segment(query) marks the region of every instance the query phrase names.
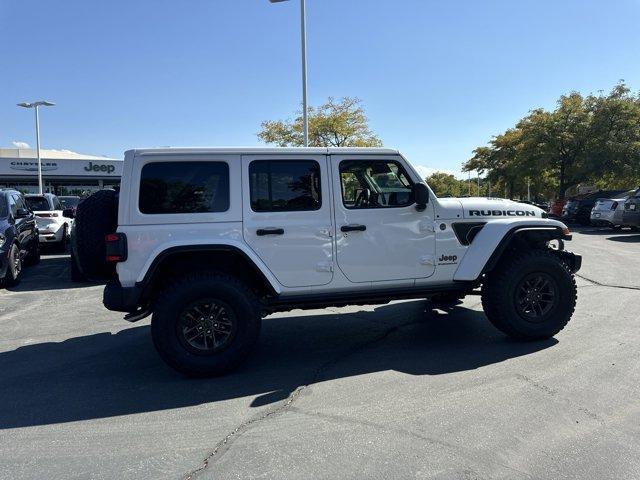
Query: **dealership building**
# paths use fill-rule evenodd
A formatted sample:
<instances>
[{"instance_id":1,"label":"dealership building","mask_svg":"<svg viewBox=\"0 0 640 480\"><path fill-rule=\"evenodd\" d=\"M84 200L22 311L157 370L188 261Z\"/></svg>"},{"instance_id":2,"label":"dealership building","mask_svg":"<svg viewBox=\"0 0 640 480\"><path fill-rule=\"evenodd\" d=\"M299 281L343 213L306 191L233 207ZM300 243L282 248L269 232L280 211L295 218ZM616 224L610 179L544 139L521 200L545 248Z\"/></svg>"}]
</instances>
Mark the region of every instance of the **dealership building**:
<instances>
[{"instance_id":1,"label":"dealership building","mask_svg":"<svg viewBox=\"0 0 640 480\"><path fill-rule=\"evenodd\" d=\"M115 186L120 183L124 161L100 156L85 155L65 150L48 150L40 149L43 180L45 191L61 195L77 195ZM38 168L36 150L29 148L0 148L0 188L14 188L25 193L38 193Z\"/></svg>"}]
</instances>

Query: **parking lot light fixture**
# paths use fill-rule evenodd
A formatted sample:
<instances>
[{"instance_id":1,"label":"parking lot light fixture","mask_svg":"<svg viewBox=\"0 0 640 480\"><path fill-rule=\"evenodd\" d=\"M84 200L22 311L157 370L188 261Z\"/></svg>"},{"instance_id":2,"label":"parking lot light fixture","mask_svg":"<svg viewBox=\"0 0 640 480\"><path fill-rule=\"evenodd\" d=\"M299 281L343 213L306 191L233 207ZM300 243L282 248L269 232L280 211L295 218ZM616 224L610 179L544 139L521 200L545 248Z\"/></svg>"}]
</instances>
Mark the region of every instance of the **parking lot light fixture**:
<instances>
[{"instance_id":1,"label":"parking lot light fixture","mask_svg":"<svg viewBox=\"0 0 640 480\"><path fill-rule=\"evenodd\" d=\"M308 148L308 122L307 99L307 70L306 47L306 0L300 0L301 8L301 30L302 64L302 93L303 115L303 145ZM281 3L289 0L268 0L272 3Z\"/></svg>"},{"instance_id":2,"label":"parking lot light fixture","mask_svg":"<svg viewBox=\"0 0 640 480\"><path fill-rule=\"evenodd\" d=\"M24 108L34 108L35 112L36 138L37 163L38 171L38 176L39 194L43 194L43 183L40 150L39 122L39 107L41 106L50 107L55 105L55 103L44 100L29 103L25 102L19 103L17 105Z\"/></svg>"}]
</instances>

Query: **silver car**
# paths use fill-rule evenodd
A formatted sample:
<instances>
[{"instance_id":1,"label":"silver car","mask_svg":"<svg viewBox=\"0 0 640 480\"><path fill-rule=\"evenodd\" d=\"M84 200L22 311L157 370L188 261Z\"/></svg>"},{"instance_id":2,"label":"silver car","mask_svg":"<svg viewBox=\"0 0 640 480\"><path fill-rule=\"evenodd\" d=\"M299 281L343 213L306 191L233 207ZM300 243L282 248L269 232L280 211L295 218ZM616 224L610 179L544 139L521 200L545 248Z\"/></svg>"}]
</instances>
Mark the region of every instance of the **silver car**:
<instances>
[{"instance_id":1,"label":"silver car","mask_svg":"<svg viewBox=\"0 0 640 480\"><path fill-rule=\"evenodd\" d=\"M627 192L622 198L608 199L602 198L597 200L591 212L590 217L591 224L597 226L604 226L616 229L618 229L624 226L622 218L624 210L624 204L627 198L635 192L633 191Z\"/></svg>"}]
</instances>

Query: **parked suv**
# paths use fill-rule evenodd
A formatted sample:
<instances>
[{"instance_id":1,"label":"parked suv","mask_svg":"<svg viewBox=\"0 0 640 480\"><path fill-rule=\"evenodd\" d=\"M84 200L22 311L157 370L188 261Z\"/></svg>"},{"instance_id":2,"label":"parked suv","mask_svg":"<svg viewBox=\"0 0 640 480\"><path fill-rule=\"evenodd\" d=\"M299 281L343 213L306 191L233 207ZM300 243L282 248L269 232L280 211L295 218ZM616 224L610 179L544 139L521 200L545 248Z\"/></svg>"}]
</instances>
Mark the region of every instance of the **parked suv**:
<instances>
[{"instance_id":1,"label":"parked suv","mask_svg":"<svg viewBox=\"0 0 640 480\"><path fill-rule=\"evenodd\" d=\"M591 212L596 202L599 198L614 198L625 192L625 190L599 190L599 191L572 198L564 206L562 214L562 220L579 222L582 225L590 225Z\"/></svg>"},{"instance_id":2,"label":"parked suv","mask_svg":"<svg viewBox=\"0 0 640 480\"><path fill-rule=\"evenodd\" d=\"M19 282L22 270L23 263L32 264L38 263L40 259L38 236L38 232L34 215L28 208L21 193L14 190L0 189L0 286L13 286Z\"/></svg>"},{"instance_id":3,"label":"parked suv","mask_svg":"<svg viewBox=\"0 0 640 480\"><path fill-rule=\"evenodd\" d=\"M35 213L39 232L39 239L40 243L57 245L61 250L65 250L69 236L71 219L64 216L64 208L56 195L49 193L45 193L41 195L37 194L31 194L25 195L25 199L30 209Z\"/></svg>"},{"instance_id":4,"label":"parked suv","mask_svg":"<svg viewBox=\"0 0 640 480\"><path fill-rule=\"evenodd\" d=\"M573 274L581 266L581 257L560 248L571 236L566 226L534 206L493 198L438 199L400 152L386 149L307 148L303 149L181 149L135 150L126 152L117 212L117 232L106 232L106 259L117 263L117 278L108 283L103 293L106 308L127 313L125 318L134 322L152 313L151 330L156 350L170 366L189 375L219 375L232 369L248 355L258 338L262 316L277 311L387 302L398 299L429 298L439 302L457 300L481 286L483 308L491 323L508 335L521 340L547 339L562 330L573 314L577 292Z\"/></svg>"},{"instance_id":5,"label":"parked suv","mask_svg":"<svg viewBox=\"0 0 640 480\"><path fill-rule=\"evenodd\" d=\"M636 194L630 196L625 202L624 207L623 218L622 222L624 226L629 226L637 230L640 226L640 188L634 193Z\"/></svg>"}]
</instances>

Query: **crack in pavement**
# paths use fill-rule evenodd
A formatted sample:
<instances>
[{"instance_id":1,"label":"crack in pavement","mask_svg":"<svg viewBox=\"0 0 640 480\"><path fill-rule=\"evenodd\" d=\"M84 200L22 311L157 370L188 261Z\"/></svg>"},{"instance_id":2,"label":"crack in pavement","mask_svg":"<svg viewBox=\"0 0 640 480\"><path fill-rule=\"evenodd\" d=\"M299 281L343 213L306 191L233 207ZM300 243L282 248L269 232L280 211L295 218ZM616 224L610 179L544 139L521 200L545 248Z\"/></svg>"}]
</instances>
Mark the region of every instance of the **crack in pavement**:
<instances>
[{"instance_id":1,"label":"crack in pavement","mask_svg":"<svg viewBox=\"0 0 640 480\"><path fill-rule=\"evenodd\" d=\"M597 281L582 275L576 273L575 276L582 279L590 282L598 286L606 287L611 288L623 289L636 290L640 290L640 287L631 286L617 285L608 284Z\"/></svg>"},{"instance_id":2,"label":"crack in pavement","mask_svg":"<svg viewBox=\"0 0 640 480\"><path fill-rule=\"evenodd\" d=\"M412 325L422 324L425 320L414 320L386 329L383 333L368 341L349 349L342 354L324 363L316 369L307 383L298 387L284 400L276 407L243 422L234 429L215 445L215 446L204 459L199 467L186 474L183 480L191 480L208 468L212 461L221 451L226 446L246 432L250 427L271 417L285 412L300 396L305 389L310 385L320 382L323 378L324 374L334 366L350 356L360 352L373 345L384 340L395 332Z\"/></svg>"}]
</instances>

